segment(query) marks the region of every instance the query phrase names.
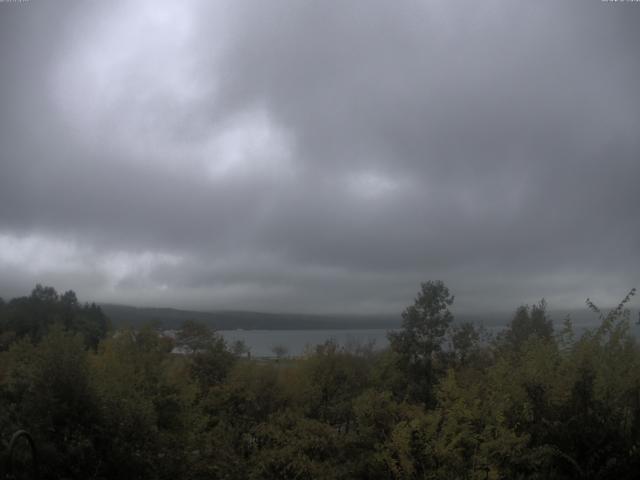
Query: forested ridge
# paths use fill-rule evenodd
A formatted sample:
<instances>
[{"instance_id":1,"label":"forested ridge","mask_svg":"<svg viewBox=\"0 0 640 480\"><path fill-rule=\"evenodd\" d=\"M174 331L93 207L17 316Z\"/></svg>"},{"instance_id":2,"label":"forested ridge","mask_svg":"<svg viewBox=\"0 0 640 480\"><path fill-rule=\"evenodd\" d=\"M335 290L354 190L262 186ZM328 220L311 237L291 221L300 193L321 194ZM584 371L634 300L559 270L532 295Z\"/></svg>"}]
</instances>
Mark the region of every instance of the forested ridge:
<instances>
[{"instance_id":1,"label":"forested ridge","mask_svg":"<svg viewBox=\"0 0 640 480\"><path fill-rule=\"evenodd\" d=\"M569 317L555 328L544 302L518 307L505 331L493 337L473 323L456 323L450 310L455 298L441 281L423 282L414 303L402 312L402 328L389 334L390 348L379 352L368 346L343 347L331 341L317 346L302 357L266 361L248 358L242 344L229 345L206 325L186 320L175 339L165 337L153 326L114 330L98 305L80 303L72 291L60 294L51 287L37 286L29 296L0 301L0 437L4 443L14 430L29 430L38 448L41 478L54 479L598 479L636 479L640 470L640 346L630 331L632 320L626 307L635 293L633 289L614 310L604 312L587 300L600 325L578 336ZM185 354L171 353L177 345Z\"/></svg>"},{"instance_id":2,"label":"forested ridge","mask_svg":"<svg viewBox=\"0 0 640 480\"><path fill-rule=\"evenodd\" d=\"M135 328L150 323L156 323L167 329L178 329L185 320L195 320L217 330L233 330L237 329L252 330L296 330L329 329L391 329L398 328L400 324L399 312L395 315L331 315L284 313L271 313L255 311L220 310L216 311L203 311L183 310L168 308L133 307L124 305L108 304L100 304L101 309L106 313L115 328L124 327Z\"/></svg>"}]
</instances>

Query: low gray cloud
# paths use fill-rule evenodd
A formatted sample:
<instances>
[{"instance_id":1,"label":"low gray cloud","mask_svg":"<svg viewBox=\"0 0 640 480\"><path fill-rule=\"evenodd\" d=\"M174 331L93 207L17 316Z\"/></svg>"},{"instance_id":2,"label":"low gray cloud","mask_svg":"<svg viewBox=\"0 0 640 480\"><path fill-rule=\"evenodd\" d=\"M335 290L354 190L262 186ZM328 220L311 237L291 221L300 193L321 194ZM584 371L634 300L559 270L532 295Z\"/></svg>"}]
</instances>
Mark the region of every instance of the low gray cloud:
<instances>
[{"instance_id":1,"label":"low gray cloud","mask_svg":"<svg viewBox=\"0 0 640 480\"><path fill-rule=\"evenodd\" d=\"M557 308L579 306L586 296L612 303L640 281L640 222L636 209L640 196L640 97L637 93L640 5L593 1L375 2L163 2L142 0L137 2L52 2L0 3L0 126L0 296L20 294L36 282L47 282L96 300L207 309L224 308L321 312L397 312L411 300L421 280L442 278L454 289L461 310L505 310L544 296Z\"/></svg>"}]
</instances>

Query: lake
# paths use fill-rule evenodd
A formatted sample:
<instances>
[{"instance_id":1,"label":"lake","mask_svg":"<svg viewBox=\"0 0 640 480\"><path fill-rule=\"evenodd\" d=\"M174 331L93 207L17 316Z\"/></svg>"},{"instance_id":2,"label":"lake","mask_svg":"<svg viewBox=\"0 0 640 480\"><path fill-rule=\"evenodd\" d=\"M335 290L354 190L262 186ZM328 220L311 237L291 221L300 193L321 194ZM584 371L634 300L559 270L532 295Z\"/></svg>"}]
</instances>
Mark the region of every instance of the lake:
<instances>
[{"instance_id":1,"label":"lake","mask_svg":"<svg viewBox=\"0 0 640 480\"><path fill-rule=\"evenodd\" d=\"M375 349L382 349L388 346L387 332L393 330L385 329L337 329L315 330L239 330L218 330L230 346L237 340L243 340L254 357L276 357L273 348L277 346L285 347L287 351L286 356L299 356L305 353L306 347L314 347L331 339L335 340L341 346L357 344L364 345L373 342ZM574 331L577 339L588 329L595 329L599 325L595 323L583 323L574 325ZM496 336L505 326L491 326L485 329L491 334ZM631 333L640 338L640 328L638 324L631 324ZM554 327L557 334L563 326L556 323Z\"/></svg>"},{"instance_id":2,"label":"lake","mask_svg":"<svg viewBox=\"0 0 640 480\"><path fill-rule=\"evenodd\" d=\"M388 341L386 337L388 330L384 329L341 329L339 330L222 330L218 331L230 345L239 340L244 341L254 357L276 357L272 349L277 346L284 346L287 350L287 356L298 356L304 354L306 348L320 344L332 339L342 346L357 344L363 345L374 342L374 349L381 349L388 346Z\"/></svg>"}]
</instances>

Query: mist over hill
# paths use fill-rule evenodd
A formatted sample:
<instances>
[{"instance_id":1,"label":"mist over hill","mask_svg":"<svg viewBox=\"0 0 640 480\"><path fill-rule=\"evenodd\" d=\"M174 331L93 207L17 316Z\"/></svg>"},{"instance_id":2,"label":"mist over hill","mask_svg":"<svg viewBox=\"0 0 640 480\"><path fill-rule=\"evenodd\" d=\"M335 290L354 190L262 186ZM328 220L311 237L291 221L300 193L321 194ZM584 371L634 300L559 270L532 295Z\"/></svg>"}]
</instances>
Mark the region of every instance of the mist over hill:
<instances>
[{"instance_id":1,"label":"mist over hill","mask_svg":"<svg viewBox=\"0 0 640 480\"><path fill-rule=\"evenodd\" d=\"M160 328L177 329L185 320L195 320L203 323L216 330L303 330L358 329L393 329L400 328L402 319L400 314L349 315L332 314L280 313L234 310L221 310L207 311L185 310L172 308L142 307L104 303L100 306L116 328L131 326L135 328L147 324L157 324ZM455 315L455 322L470 322L490 328L498 328L506 326L512 317L514 312L501 312L497 313L464 313ZM576 326L581 327L595 326L598 322L598 317L586 309L550 310L550 317L558 328L568 315ZM632 319L637 319L638 311L632 311Z\"/></svg>"},{"instance_id":2,"label":"mist over hill","mask_svg":"<svg viewBox=\"0 0 640 480\"><path fill-rule=\"evenodd\" d=\"M109 304L100 304L103 310L116 328L126 326L137 327L145 324L156 323L165 328L172 329L177 328L186 320L195 320L203 323L217 330L250 329L261 330L347 329L360 328L364 329L383 328L393 329L399 327L401 323L401 315L323 315L284 313L274 313L247 311L213 311L209 312L185 310L169 308L137 307Z\"/></svg>"}]
</instances>

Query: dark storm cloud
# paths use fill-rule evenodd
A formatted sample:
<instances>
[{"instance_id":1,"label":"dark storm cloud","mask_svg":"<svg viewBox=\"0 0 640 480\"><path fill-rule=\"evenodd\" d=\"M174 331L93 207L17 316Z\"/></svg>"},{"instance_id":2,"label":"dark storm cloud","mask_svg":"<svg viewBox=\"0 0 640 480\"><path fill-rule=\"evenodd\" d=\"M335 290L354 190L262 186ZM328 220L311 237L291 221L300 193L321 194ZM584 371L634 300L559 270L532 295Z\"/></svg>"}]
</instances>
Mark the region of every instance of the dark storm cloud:
<instances>
[{"instance_id":1,"label":"dark storm cloud","mask_svg":"<svg viewBox=\"0 0 640 480\"><path fill-rule=\"evenodd\" d=\"M637 5L594 2L339 2L141 2L0 4L2 71L0 230L2 288L12 293L31 281L51 280L101 299L183 306L322 311L397 311L410 300L420 280L442 277L456 292L463 308L503 309L544 296L573 307L589 295L611 301L639 281L640 222L637 213L640 171L640 110Z\"/></svg>"}]
</instances>

